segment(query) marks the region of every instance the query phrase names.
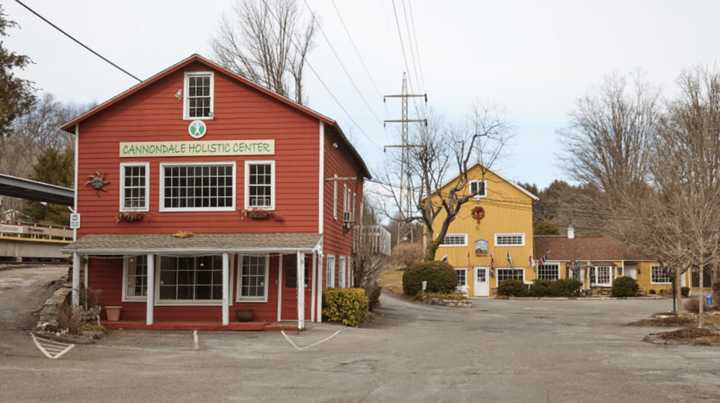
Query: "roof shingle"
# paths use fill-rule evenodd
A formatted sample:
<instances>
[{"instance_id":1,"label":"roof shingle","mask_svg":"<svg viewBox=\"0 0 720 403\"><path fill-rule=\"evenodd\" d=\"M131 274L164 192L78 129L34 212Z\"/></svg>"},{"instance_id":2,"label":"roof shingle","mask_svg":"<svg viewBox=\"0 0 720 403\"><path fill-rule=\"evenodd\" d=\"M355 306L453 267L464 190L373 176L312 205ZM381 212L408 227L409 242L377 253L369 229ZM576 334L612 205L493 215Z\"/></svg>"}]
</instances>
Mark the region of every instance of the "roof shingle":
<instances>
[{"instance_id":1,"label":"roof shingle","mask_svg":"<svg viewBox=\"0 0 720 403\"><path fill-rule=\"evenodd\" d=\"M570 239L565 236L536 236L534 239L534 253L535 257L545 256L546 260L594 260L599 261L622 260L653 260L637 249L628 246L619 241L609 237L603 236L595 236L577 237Z\"/></svg>"}]
</instances>

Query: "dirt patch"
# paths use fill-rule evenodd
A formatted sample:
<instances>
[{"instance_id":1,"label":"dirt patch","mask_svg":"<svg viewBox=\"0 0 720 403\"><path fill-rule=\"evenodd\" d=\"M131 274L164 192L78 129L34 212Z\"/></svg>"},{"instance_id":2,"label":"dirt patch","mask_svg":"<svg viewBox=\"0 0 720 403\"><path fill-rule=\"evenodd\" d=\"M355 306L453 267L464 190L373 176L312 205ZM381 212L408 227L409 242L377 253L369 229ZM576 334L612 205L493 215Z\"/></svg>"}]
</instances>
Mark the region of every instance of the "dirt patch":
<instances>
[{"instance_id":1,"label":"dirt patch","mask_svg":"<svg viewBox=\"0 0 720 403\"><path fill-rule=\"evenodd\" d=\"M403 290L402 285L403 270L389 270L380 274L379 285L385 289L395 294L402 294Z\"/></svg>"},{"instance_id":2,"label":"dirt patch","mask_svg":"<svg viewBox=\"0 0 720 403\"><path fill-rule=\"evenodd\" d=\"M688 316L677 315L672 313L661 313L655 314L649 319L644 319L628 323L628 326L655 327L683 327L692 325L695 321L694 319Z\"/></svg>"},{"instance_id":3,"label":"dirt patch","mask_svg":"<svg viewBox=\"0 0 720 403\"><path fill-rule=\"evenodd\" d=\"M646 336L643 340L647 342L658 344L684 344L697 345L720 346L720 332L706 328L699 328L690 327L671 331L655 333Z\"/></svg>"}]
</instances>

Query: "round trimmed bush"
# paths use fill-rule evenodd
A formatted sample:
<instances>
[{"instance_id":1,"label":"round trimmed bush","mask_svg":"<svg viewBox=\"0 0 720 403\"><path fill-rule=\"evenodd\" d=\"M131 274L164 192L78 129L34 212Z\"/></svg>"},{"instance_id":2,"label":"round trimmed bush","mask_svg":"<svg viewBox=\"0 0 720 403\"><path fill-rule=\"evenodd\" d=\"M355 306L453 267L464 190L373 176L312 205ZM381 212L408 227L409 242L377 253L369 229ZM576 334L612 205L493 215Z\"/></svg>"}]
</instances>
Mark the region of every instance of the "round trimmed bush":
<instances>
[{"instance_id":1,"label":"round trimmed bush","mask_svg":"<svg viewBox=\"0 0 720 403\"><path fill-rule=\"evenodd\" d=\"M579 280L571 279L559 279L561 280L554 281L551 286L553 296L562 297L579 297L581 293L582 284Z\"/></svg>"},{"instance_id":2,"label":"round trimmed bush","mask_svg":"<svg viewBox=\"0 0 720 403\"><path fill-rule=\"evenodd\" d=\"M455 292L457 285L457 276L454 269L450 265L445 262L435 261L425 261L414 264L405 270L403 277L403 294L410 296L415 296L422 291L422 282L427 280L427 285L426 292L435 293L446 293Z\"/></svg>"},{"instance_id":3,"label":"round trimmed bush","mask_svg":"<svg viewBox=\"0 0 720 403\"><path fill-rule=\"evenodd\" d=\"M534 297L544 297L553 296L553 282L546 280L537 280L529 287L528 295Z\"/></svg>"},{"instance_id":4,"label":"round trimmed bush","mask_svg":"<svg viewBox=\"0 0 720 403\"><path fill-rule=\"evenodd\" d=\"M639 288L636 280L630 277L619 277L614 280L612 288L611 293L613 297L633 297L638 294Z\"/></svg>"},{"instance_id":5,"label":"round trimmed bush","mask_svg":"<svg viewBox=\"0 0 720 403\"><path fill-rule=\"evenodd\" d=\"M497 289L497 294L500 296L507 296L522 297L528 295L528 287L520 280L509 279L511 280L505 280L500 283Z\"/></svg>"}]
</instances>

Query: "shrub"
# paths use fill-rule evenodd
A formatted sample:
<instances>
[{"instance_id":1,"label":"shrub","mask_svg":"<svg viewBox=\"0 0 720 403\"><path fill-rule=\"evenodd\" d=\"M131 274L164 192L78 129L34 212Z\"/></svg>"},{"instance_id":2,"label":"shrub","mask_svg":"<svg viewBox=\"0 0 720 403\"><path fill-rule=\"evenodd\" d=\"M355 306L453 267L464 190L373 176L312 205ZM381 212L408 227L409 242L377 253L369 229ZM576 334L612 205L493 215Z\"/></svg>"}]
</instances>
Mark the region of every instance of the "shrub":
<instances>
[{"instance_id":1,"label":"shrub","mask_svg":"<svg viewBox=\"0 0 720 403\"><path fill-rule=\"evenodd\" d=\"M454 269L448 263L437 261L431 261L417 263L409 267L403 274L403 294L410 296L415 296L418 292L422 291L422 282L427 280L427 285L426 292L435 293L446 293L455 292L457 285L457 276Z\"/></svg>"},{"instance_id":2,"label":"shrub","mask_svg":"<svg viewBox=\"0 0 720 403\"><path fill-rule=\"evenodd\" d=\"M351 326L356 327L365 321L367 317L369 305L368 298L363 288L338 288L336 289L328 289L324 291L323 298L323 315L328 321L341 323L347 326Z\"/></svg>"},{"instance_id":3,"label":"shrub","mask_svg":"<svg viewBox=\"0 0 720 403\"><path fill-rule=\"evenodd\" d=\"M687 297L689 296L690 288L688 287L682 287L681 289L681 293L682 297Z\"/></svg>"},{"instance_id":4,"label":"shrub","mask_svg":"<svg viewBox=\"0 0 720 403\"><path fill-rule=\"evenodd\" d=\"M528 292L528 287L520 280L505 280L500 283L497 289L497 294L500 296L509 296L520 297L527 296Z\"/></svg>"},{"instance_id":5,"label":"shrub","mask_svg":"<svg viewBox=\"0 0 720 403\"><path fill-rule=\"evenodd\" d=\"M369 303L369 310L372 311L380 305L380 298L382 289L376 281L371 286L367 287L366 294L367 292Z\"/></svg>"},{"instance_id":6,"label":"shrub","mask_svg":"<svg viewBox=\"0 0 720 403\"><path fill-rule=\"evenodd\" d=\"M530 288L528 295L535 297L576 297L580 296L580 291L582 284L580 281L569 279L561 279L556 281L540 280L536 280Z\"/></svg>"},{"instance_id":7,"label":"shrub","mask_svg":"<svg viewBox=\"0 0 720 403\"><path fill-rule=\"evenodd\" d=\"M423 301L431 299L436 298L447 300L460 301L464 301L469 299L465 294L456 292L446 293L425 293L419 292L415 298L419 301Z\"/></svg>"},{"instance_id":8,"label":"shrub","mask_svg":"<svg viewBox=\"0 0 720 403\"><path fill-rule=\"evenodd\" d=\"M617 277L613 282L611 293L613 297L633 297L638 294L639 288L636 280L630 277Z\"/></svg>"}]
</instances>

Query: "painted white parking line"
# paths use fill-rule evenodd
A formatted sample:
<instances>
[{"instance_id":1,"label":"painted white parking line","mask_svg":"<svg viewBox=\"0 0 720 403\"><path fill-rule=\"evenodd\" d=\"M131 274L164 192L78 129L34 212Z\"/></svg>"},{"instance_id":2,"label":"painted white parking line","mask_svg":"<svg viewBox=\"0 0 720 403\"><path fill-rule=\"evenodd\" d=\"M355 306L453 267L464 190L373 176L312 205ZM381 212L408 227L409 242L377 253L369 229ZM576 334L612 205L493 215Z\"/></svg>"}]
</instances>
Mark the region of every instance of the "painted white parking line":
<instances>
[{"instance_id":1,"label":"painted white parking line","mask_svg":"<svg viewBox=\"0 0 720 403\"><path fill-rule=\"evenodd\" d=\"M34 333L30 333L32 339L37 348L49 359L58 359L60 358L75 347L75 344L65 343L52 340L40 337L36 337Z\"/></svg>"},{"instance_id":2,"label":"painted white parking line","mask_svg":"<svg viewBox=\"0 0 720 403\"><path fill-rule=\"evenodd\" d=\"M194 350L199 350L199 337L198 332L197 330L193 330L193 336Z\"/></svg>"},{"instance_id":3,"label":"painted white parking line","mask_svg":"<svg viewBox=\"0 0 720 403\"><path fill-rule=\"evenodd\" d=\"M341 332L341 330L339 330L327 337L311 344L310 345L301 347L296 344L285 332L286 331L281 331L282 334L287 341L298 351L302 351L318 345L331 339Z\"/></svg>"}]
</instances>

